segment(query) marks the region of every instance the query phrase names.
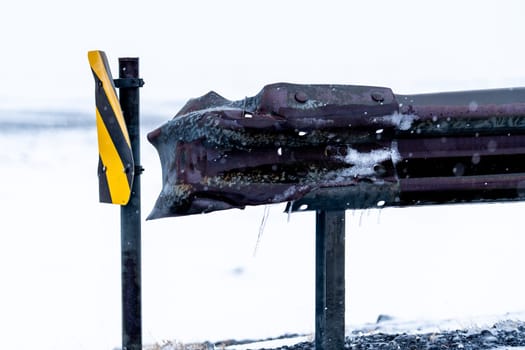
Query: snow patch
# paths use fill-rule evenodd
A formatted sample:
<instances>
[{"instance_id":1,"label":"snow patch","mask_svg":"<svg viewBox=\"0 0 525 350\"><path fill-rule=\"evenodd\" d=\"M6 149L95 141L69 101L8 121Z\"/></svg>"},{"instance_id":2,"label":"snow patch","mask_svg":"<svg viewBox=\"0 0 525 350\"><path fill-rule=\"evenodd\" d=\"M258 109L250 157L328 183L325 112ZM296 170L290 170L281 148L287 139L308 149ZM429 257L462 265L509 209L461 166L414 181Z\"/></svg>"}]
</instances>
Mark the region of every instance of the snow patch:
<instances>
[{"instance_id":1,"label":"snow patch","mask_svg":"<svg viewBox=\"0 0 525 350\"><path fill-rule=\"evenodd\" d=\"M360 152L350 147L347 148L347 154L344 158L345 162L353 165L351 168L346 170L344 175L349 176L366 176L375 174L374 166L385 161L391 160L394 165L402 159L397 146L397 142L393 141L390 148L372 150L371 152Z\"/></svg>"},{"instance_id":2,"label":"snow patch","mask_svg":"<svg viewBox=\"0 0 525 350\"><path fill-rule=\"evenodd\" d=\"M288 188L281 194L275 195L272 200L276 203L278 203L291 200L293 198L299 193L306 192L309 188L309 186L292 186Z\"/></svg>"},{"instance_id":3,"label":"snow patch","mask_svg":"<svg viewBox=\"0 0 525 350\"><path fill-rule=\"evenodd\" d=\"M404 333L411 334L439 333L444 331L465 330L469 332L477 332L489 328L495 331L512 331L523 325L522 321L525 317L525 312L514 312L514 313L483 315L460 318L448 319L406 319L389 316L387 320L376 323L372 323L361 325L351 324L346 327L353 330L346 335L356 336L373 333L400 334Z\"/></svg>"},{"instance_id":4,"label":"snow patch","mask_svg":"<svg viewBox=\"0 0 525 350\"><path fill-rule=\"evenodd\" d=\"M313 339L313 335L306 336L301 336L271 340L262 341L250 343L239 345L234 345L225 347L225 349L230 350L237 350L260 349L274 349L283 347L288 346L292 346L304 342L311 342Z\"/></svg>"},{"instance_id":5,"label":"snow patch","mask_svg":"<svg viewBox=\"0 0 525 350\"><path fill-rule=\"evenodd\" d=\"M400 130L406 131L407 130L411 127L413 122L418 118L416 115L410 114L403 114L396 112L395 111L392 115L386 116L383 119L386 121L390 121L391 124L395 126Z\"/></svg>"}]
</instances>

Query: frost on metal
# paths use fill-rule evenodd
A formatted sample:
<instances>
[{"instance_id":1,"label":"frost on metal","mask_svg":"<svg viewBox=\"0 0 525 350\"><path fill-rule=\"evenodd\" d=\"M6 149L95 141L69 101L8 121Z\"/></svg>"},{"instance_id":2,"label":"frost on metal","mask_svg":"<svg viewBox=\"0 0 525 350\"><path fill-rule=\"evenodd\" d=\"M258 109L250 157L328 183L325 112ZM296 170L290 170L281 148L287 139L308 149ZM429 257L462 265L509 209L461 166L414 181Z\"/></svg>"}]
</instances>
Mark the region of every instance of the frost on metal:
<instances>
[{"instance_id":1,"label":"frost on metal","mask_svg":"<svg viewBox=\"0 0 525 350\"><path fill-rule=\"evenodd\" d=\"M402 114L396 111L391 115L384 118L386 120L390 120L390 122L400 130L404 131L409 130L413 123L417 118L417 116L412 114Z\"/></svg>"},{"instance_id":2,"label":"frost on metal","mask_svg":"<svg viewBox=\"0 0 525 350\"><path fill-rule=\"evenodd\" d=\"M288 210L333 210L483 200L522 199L525 167L512 163L518 155L525 157L524 124L520 122L525 116L524 89L513 89L508 100L483 102L485 95L470 92L464 102L457 95L428 95L396 96L390 89L377 87L333 85L299 85L280 83L267 86L256 96L237 101L230 101L213 92L189 101L173 119L149 134L148 139L157 148L162 166L163 188L149 218L186 215L254 205L289 202ZM476 100L476 109L472 108L472 100Z\"/></svg>"}]
</instances>

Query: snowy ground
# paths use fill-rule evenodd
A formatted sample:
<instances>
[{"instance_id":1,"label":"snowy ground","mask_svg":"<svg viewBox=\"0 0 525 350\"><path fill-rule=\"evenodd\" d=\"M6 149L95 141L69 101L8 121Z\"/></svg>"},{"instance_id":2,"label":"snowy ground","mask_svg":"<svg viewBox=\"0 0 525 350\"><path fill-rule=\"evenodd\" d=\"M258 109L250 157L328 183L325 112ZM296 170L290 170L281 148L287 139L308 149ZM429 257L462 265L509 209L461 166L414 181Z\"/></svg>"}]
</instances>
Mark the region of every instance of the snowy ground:
<instances>
[{"instance_id":1,"label":"snowy ground","mask_svg":"<svg viewBox=\"0 0 525 350\"><path fill-rule=\"evenodd\" d=\"M39 115L21 129L6 123L16 112L2 112L0 134L0 160L2 168L0 198L3 226L0 236L0 275L2 279L0 294L2 345L10 349L110 349L120 345L120 303L119 208L98 203L96 167L97 155L95 129L83 123L91 114L72 115L67 128L36 127ZM252 208L192 217L143 222L143 323L145 344L160 344L164 341L198 342L228 339L261 339L289 333L312 334L314 324L314 213L293 214L289 221L282 205L270 207L270 215L255 255L256 243L264 208ZM379 314L391 315L400 320L415 321L419 320L460 319L467 328L479 317L525 311L525 283L522 272L525 262L522 220L525 204L515 203L375 210L347 212L347 328L349 332L375 321ZM160 188L160 166L154 150L147 142L143 132L143 218L147 215ZM154 128L154 123L145 127L145 131Z\"/></svg>"}]
</instances>

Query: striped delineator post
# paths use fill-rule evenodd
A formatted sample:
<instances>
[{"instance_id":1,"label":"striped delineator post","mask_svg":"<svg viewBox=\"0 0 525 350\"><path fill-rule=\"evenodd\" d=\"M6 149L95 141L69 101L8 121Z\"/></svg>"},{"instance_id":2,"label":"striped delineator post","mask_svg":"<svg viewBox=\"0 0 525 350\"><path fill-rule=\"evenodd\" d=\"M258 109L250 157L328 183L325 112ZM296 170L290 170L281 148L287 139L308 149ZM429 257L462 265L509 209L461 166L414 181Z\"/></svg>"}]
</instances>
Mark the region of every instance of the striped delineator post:
<instances>
[{"instance_id":1,"label":"striped delineator post","mask_svg":"<svg viewBox=\"0 0 525 350\"><path fill-rule=\"evenodd\" d=\"M100 202L125 205L129 202L134 175L134 162L128 130L115 88L107 58L103 51L89 51L88 57L95 81L96 120L99 152L99 164L98 168L99 182L99 192Z\"/></svg>"},{"instance_id":2,"label":"striped delineator post","mask_svg":"<svg viewBox=\"0 0 525 350\"><path fill-rule=\"evenodd\" d=\"M121 268L122 290L122 350L142 350L141 265L141 217L140 194L140 175L143 170L140 165L139 100L139 88L143 86L143 81L139 77L139 58L119 58L119 78L113 81L105 53L101 51L89 51L88 56L95 80L96 86L97 127L99 151L99 190L101 202L117 204L121 204ZM120 89L120 103L116 93L115 86Z\"/></svg>"}]
</instances>

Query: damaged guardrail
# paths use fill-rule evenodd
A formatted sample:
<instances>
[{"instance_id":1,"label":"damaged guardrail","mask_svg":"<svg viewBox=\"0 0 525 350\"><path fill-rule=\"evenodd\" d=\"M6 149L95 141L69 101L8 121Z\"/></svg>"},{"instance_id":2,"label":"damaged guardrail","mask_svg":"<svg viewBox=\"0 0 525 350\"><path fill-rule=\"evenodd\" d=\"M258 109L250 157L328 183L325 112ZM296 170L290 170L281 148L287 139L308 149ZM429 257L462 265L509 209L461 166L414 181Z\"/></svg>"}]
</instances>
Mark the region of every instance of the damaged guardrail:
<instances>
[{"instance_id":1,"label":"damaged guardrail","mask_svg":"<svg viewBox=\"0 0 525 350\"><path fill-rule=\"evenodd\" d=\"M209 212L252 205L288 202L288 211L317 210L336 210L448 203L525 200L525 88L519 88L413 95L396 95L389 88L337 85L300 85L280 83L267 86L256 96L237 101L230 101L213 92L189 101L172 120L148 134L148 138L158 151L162 167L163 187L149 219Z\"/></svg>"}]
</instances>

